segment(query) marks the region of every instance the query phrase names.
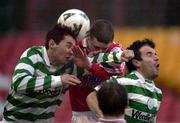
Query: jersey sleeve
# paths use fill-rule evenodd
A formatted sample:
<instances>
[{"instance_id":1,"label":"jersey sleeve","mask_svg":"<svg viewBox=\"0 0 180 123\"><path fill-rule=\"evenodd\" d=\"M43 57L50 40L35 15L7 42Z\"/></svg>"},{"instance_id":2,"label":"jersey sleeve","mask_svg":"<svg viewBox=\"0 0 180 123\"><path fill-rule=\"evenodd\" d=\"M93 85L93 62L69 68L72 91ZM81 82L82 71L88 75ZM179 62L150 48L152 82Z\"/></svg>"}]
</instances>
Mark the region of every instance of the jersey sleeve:
<instances>
[{"instance_id":1,"label":"jersey sleeve","mask_svg":"<svg viewBox=\"0 0 180 123\"><path fill-rule=\"evenodd\" d=\"M97 55L91 59L89 60L92 62L92 66L88 73L83 75L80 77L83 78L82 81L87 81L86 77L87 78L90 78L87 80L92 80L90 81L96 83L96 85L100 84L101 82L110 78L111 76L116 75L123 75L124 73L124 63L121 62L120 59L122 52L121 48L117 47L114 47L110 52L102 53L101 53ZM78 71L80 71L79 69Z\"/></svg>"},{"instance_id":2,"label":"jersey sleeve","mask_svg":"<svg viewBox=\"0 0 180 123\"><path fill-rule=\"evenodd\" d=\"M94 57L92 64L93 63L91 70L91 72L92 72L98 75L103 77L104 79L105 80L109 78L110 76L115 75L120 75L124 74L125 68L125 63L123 62L121 62L121 56L122 52L123 52L119 46L117 46L113 48L108 52L104 53L101 53Z\"/></svg>"}]
</instances>

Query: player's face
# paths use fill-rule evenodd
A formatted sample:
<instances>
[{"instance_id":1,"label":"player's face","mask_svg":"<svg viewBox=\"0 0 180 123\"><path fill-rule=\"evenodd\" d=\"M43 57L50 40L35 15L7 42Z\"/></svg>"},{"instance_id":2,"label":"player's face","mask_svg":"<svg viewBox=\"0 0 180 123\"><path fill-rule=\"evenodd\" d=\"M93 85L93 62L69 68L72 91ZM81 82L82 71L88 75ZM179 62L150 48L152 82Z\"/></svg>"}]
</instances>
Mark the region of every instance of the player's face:
<instances>
[{"instance_id":1,"label":"player's face","mask_svg":"<svg viewBox=\"0 0 180 123\"><path fill-rule=\"evenodd\" d=\"M105 52L111 43L111 42L107 44L103 43L99 41L98 41L96 37L91 36L89 42L89 47L91 51L98 51Z\"/></svg>"},{"instance_id":2,"label":"player's face","mask_svg":"<svg viewBox=\"0 0 180 123\"><path fill-rule=\"evenodd\" d=\"M72 49L75 44L75 42L74 38L69 35L64 36L64 39L62 40L61 41L59 44L55 44L53 47L53 51L52 53L53 59L52 57L53 61L53 64L59 65L60 64L65 64L70 60L72 59Z\"/></svg>"},{"instance_id":3,"label":"player's face","mask_svg":"<svg viewBox=\"0 0 180 123\"><path fill-rule=\"evenodd\" d=\"M156 51L152 48L148 46L144 46L140 48L140 50L142 61L140 61L140 64L139 69L141 72L141 74L143 74L145 78L152 80L153 80L158 76L159 72L159 58L156 53Z\"/></svg>"}]
</instances>

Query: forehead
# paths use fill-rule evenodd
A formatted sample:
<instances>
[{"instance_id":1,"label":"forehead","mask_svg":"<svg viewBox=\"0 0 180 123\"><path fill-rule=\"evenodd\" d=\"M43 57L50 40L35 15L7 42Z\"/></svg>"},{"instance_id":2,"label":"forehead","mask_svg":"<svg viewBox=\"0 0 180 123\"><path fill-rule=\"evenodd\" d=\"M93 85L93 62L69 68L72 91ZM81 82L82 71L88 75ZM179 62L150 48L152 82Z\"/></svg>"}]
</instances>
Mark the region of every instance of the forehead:
<instances>
[{"instance_id":1,"label":"forehead","mask_svg":"<svg viewBox=\"0 0 180 123\"><path fill-rule=\"evenodd\" d=\"M142 53L140 54L145 54L149 52L155 53L156 52L155 49L154 49L151 47L147 45L143 46L142 46L139 51Z\"/></svg>"},{"instance_id":2,"label":"forehead","mask_svg":"<svg viewBox=\"0 0 180 123\"><path fill-rule=\"evenodd\" d=\"M74 45L76 41L75 40L72 36L68 35L65 35L62 41L60 43L62 42L63 43L71 44Z\"/></svg>"}]
</instances>

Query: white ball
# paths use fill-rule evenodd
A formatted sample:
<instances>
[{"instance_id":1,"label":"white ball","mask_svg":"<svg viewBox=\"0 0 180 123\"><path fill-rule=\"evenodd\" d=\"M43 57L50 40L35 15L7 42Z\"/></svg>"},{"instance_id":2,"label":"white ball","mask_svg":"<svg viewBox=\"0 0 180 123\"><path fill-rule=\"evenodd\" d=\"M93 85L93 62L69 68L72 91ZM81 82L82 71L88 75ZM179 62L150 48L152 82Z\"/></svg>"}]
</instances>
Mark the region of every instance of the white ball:
<instances>
[{"instance_id":1,"label":"white ball","mask_svg":"<svg viewBox=\"0 0 180 123\"><path fill-rule=\"evenodd\" d=\"M74 9L70 9L62 13L58 19L57 24L60 24L62 26L69 27L73 32L74 30L77 34L77 40L81 40L82 39L86 36L88 31L89 31L90 27L90 21L88 17L85 12L81 11L83 10Z\"/></svg>"}]
</instances>

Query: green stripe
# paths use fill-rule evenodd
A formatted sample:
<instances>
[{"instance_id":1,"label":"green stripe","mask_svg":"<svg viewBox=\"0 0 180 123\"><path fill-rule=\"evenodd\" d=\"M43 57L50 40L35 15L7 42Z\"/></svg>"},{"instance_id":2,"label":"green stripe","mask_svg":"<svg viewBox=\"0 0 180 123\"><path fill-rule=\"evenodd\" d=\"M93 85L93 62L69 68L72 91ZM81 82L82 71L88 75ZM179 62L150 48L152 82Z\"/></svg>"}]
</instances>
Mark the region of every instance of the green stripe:
<instances>
[{"instance_id":1,"label":"green stripe","mask_svg":"<svg viewBox=\"0 0 180 123\"><path fill-rule=\"evenodd\" d=\"M23 113L15 111L7 111L6 107L4 113L6 116L13 116L17 119L21 119L34 122L39 119L48 119L54 117L54 112L44 113L37 115L30 113Z\"/></svg>"},{"instance_id":2,"label":"green stripe","mask_svg":"<svg viewBox=\"0 0 180 123\"><path fill-rule=\"evenodd\" d=\"M13 83L14 90L17 91L19 85L24 78L25 77L29 75L24 75L26 76L23 76L19 78L15 81Z\"/></svg>"},{"instance_id":3,"label":"green stripe","mask_svg":"<svg viewBox=\"0 0 180 123\"><path fill-rule=\"evenodd\" d=\"M136 80L140 79L134 74L126 73L128 74L126 74L123 76L118 76L116 77L117 79L122 78L126 78Z\"/></svg>"},{"instance_id":4,"label":"green stripe","mask_svg":"<svg viewBox=\"0 0 180 123\"><path fill-rule=\"evenodd\" d=\"M113 52L113 58L114 62L117 62L118 64L119 61L117 57L116 56L116 52Z\"/></svg>"},{"instance_id":5,"label":"green stripe","mask_svg":"<svg viewBox=\"0 0 180 123\"><path fill-rule=\"evenodd\" d=\"M27 74L32 76L32 75L28 70L24 69L16 69L13 76L18 75L16 74L26 73L27 73Z\"/></svg>"},{"instance_id":6,"label":"green stripe","mask_svg":"<svg viewBox=\"0 0 180 123\"><path fill-rule=\"evenodd\" d=\"M133 118L129 116L125 115L125 119L127 122L128 123L149 123L144 121L143 121Z\"/></svg>"},{"instance_id":7,"label":"green stripe","mask_svg":"<svg viewBox=\"0 0 180 123\"><path fill-rule=\"evenodd\" d=\"M133 85L125 85L126 89L127 87L128 93L133 93L143 95L148 97L158 99L156 100L161 101L162 97L162 94L160 94L156 92L152 92L142 87L140 87Z\"/></svg>"},{"instance_id":8,"label":"green stripe","mask_svg":"<svg viewBox=\"0 0 180 123\"><path fill-rule=\"evenodd\" d=\"M77 76L79 76L84 75L82 74L86 71L85 70L84 68L81 68L77 66L77 70L76 73L77 71Z\"/></svg>"},{"instance_id":9,"label":"green stripe","mask_svg":"<svg viewBox=\"0 0 180 123\"><path fill-rule=\"evenodd\" d=\"M108 63L101 63L102 66L106 68L111 68L112 70L112 66Z\"/></svg>"},{"instance_id":10,"label":"green stripe","mask_svg":"<svg viewBox=\"0 0 180 123\"><path fill-rule=\"evenodd\" d=\"M108 58L109 54L107 53L106 52L103 56L103 62L106 61L108 61Z\"/></svg>"},{"instance_id":11,"label":"green stripe","mask_svg":"<svg viewBox=\"0 0 180 123\"><path fill-rule=\"evenodd\" d=\"M66 67L64 66L63 68L59 69L52 74L56 76L58 75L61 75L65 73Z\"/></svg>"},{"instance_id":12,"label":"green stripe","mask_svg":"<svg viewBox=\"0 0 180 123\"><path fill-rule=\"evenodd\" d=\"M30 93L34 91L35 87L36 79L38 79L34 77L30 79L29 79L27 83L26 92L27 93L29 93L30 91Z\"/></svg>"},{"instance_id":13,"label":"green stripe","mask_svg":"<svg viewBox=\"0 0 180 123\"><path fill-rule=\"evenodd\" d=\"M134 109L148 113L153 114L153 115L157 113L157 107L154 107L150 110L147 105L141 103L131 100L129 100L129 107L134 108Z\"/></svg>"},{"instance_id":14,"label":"green stripe","mask_svg":"<svg viewBox=\"0 0 180 123\"><path fill-rule=\"evenodd\" d=\"M58 105L62 102L60 99L55 100L51 101L47 101L42 103L37 102L39 103L34 102L30 103L26 103L21 101L14 98L13 96L9 95L7 99L9 103L10 103L14 106L20 109L23 109L31 107L34 108L47 108L51 106Z\"/></svg>"},{"instance_id":15,"label":"green stripe","mask_svg":"<svg viewBox=\"0 0 180 123\"><path fill-rule=\"evenodd\" d=\"M92 62L98 63L97 62L97 58L98 60L99 55L97 55L93 57L92 56L93 60Z\"/></svg>"},{"instance_id":16,"label":"green stripe","mask_svg":"<svg viewBox=\"0 0 180 123\"><path fill-rule=\"evenodd\" d=\"M18 63L19 64L20 63L24 63L33 67L33 63L28 57L24 57L20 59Z\"/></svg>"},{"instance_id":17,"label":"green stripe","mask_svg":"<svg viewBox=\"0 0 180 123\"><path fill-rule=\"evenodd\" d=\"M46 89L51 88L51 76L45 76L44 81L43 88Z\"/></svg>"},{"instance_id":18,"label":"green stripe","mask_svg":"<svg viewBox=\"0 0 180 123\"><path fill-rule=\"evenodd\" d=\"M33 46L35 47L30 48L28 52L27 53L27 57L29 57L33 55L41 55L39 56L43 57L41 51L39 50L42 50L42 47L38 46Z\"/></svg>"},{"instance_id":19,"label":"green stripe","mask_svg":"<svg viewBox=\"0 0 180 123\"><path fill-rule=\"evenodd\" d=\"M50 74L50 73L45 64L41 62L38 62L34 64L34 67L39 70L43 73Z\"/></svg>"}]
</instances>

